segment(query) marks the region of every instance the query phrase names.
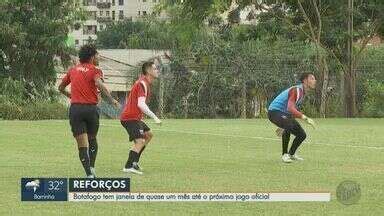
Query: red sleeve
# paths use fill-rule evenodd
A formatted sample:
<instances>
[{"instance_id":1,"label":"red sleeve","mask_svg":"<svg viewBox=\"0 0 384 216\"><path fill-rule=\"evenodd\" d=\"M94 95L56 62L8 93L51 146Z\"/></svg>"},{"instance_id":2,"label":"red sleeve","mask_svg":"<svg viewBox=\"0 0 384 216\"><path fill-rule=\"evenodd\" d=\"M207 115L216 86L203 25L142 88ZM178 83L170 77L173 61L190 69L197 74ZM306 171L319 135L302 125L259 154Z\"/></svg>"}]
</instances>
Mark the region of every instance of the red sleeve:
<instances>
[{"instance_id":1,"label":"red sleeve","mask_svg":"<svg viewBox=\"0 0 384 216\"><path fill-rule=\"evenodd\" d=\"M138 94L138 98L140 97L144 97L148 96L146 94L146 90L144 84L141 82L139 82Z\"/></svg>"},{"instance_id":2,"label":"red sleeve","mask_svg":"<svg viewBox=\"0 0 384 216\"><path fill-rule=\"evenodd\" d=\"M96 78L100 78L103 82L104 81L103 74L103 72L98 68L96 68L95 71L94 76L94 80L96 80Z\"/></svg>"},{"instance_id":3,"label":"red sleeve","mask_svg":"<svg viewBox=\"0 0 384 216\"><path fill-rule=\"evenodd\" d=\"M69 85L71 81L70 78L70 72L68 72L63 78L61 82L61 85L65 86Z\"/></svg>"},{"instance_id":4,"label":"red sleeve","mask_svg":"<svg viewBox=\"0 0 384 216\"><path fill-rule=\"evenodd\" d=\"M289 92L288 94L289 96L288 100L287 109L295 118L301 118L303 114L301 112L297 110L296 105L296 101L299 96L298 94L297 96L297 88L292 88Z\"/></svg>"}]
</instances>

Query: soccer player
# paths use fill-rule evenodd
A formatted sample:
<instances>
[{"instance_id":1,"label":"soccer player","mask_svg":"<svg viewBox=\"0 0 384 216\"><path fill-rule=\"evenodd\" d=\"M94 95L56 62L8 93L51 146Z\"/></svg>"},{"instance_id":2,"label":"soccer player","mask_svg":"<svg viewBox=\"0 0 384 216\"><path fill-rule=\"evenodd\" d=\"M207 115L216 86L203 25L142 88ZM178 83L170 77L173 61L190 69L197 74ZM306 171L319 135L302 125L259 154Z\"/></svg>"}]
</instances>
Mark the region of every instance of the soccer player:
<instances>
[{"instance_id":1,"label":"soccer player","mask_svg":"<svg viewBox=\"0 0 384 216\"><path fill-rule=\"evenodd\" d=\"M144 113L153 119L157 124L161 124L161 120L149 109L146 103L149 100L151 92L151 83L160 75L156 66L153 62L147 62L142 65L142 76L134 83L126 100L126 103L120 118L122 126L125 128L129 136L129 142L133 141L134 143L129 153L129 156L124 168L123 167L123 172L138 174L143 174L142 170L138 164L141 155L153 136L153 135L149 128L142 120Z\"/></svg>"},{"instance_id":2,"label":"soccer player","mask_svg":"<svg viewBox=\"0 0 384 216\"><path fill-rule=\"evenodd\" d=\"M279 127L276 132L281 134L282 138L282 162L289 163L295 160L304 160L296 154L296 151L304 140L306 139L306 134L304 130L301 126L295 119L296 118L302 119L314 127L315 123L311 118L309 118L299 111L298 112L298 108L302 103L304 95L307 91L316 87L316 81L315 76L311 73L303 73L300 77L300 84L291 87L285 90L278 95L271 103L268 109L268 117L270 121ZM294 134L295 138L289 151L288 150L288 146L290 139L290 134Z\"/></svg>"},{"instance_id":3,"label":"soccer player","mask_svg":"<svg viewBox=\"0 0 384 216\"><path fill-rule=\"evenodd\" d=\"M58 88L60 92L70 98L71 104L69 111L70 124L73 135L77 142L80 160L84 168L86 174L88 178L95 178L95 162L98 149L98 145L96 137L98 132L99 124L99 114L97 106L98 100L98 90L100 90L110 101L115 107L120 108L120 103L113 98L103 83L103 75L101 70L97 67L98 63L98 54L96 48L91 45L86 45L81 47L79 54L80 63L69 70L63 79ZM69 93L66 89L66 86L71 84L71 89Z\"/></svg>"}]
</instances>

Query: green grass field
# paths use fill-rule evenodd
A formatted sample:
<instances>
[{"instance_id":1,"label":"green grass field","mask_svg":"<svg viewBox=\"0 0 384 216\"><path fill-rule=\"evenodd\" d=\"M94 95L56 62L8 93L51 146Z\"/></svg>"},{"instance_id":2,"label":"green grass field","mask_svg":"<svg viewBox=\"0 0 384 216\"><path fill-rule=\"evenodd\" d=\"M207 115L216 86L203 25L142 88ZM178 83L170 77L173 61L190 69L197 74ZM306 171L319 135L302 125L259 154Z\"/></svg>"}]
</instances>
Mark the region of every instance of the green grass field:
<instances>
[{"instance_id":1,"label":"green grass field","mask_svg":"<svg viewBox=\"0 0 384 216\"><path fill-rule=\"evenodd\" d=\"M76 203L71 202L41 203L20 201L20 177L84 177L83 170L78 159L77 149L67 121L0 121L0 142L2 150L0 152L0 215L84 215L88 213L95 215L251 215L383 215L384 189L384 119L317 119L317 130L306 127L308 138L301 148L299 153L306 161L292 164L283 164L280 159L281 143L274 134L275 127L266 120L165 120L163 126L159 127L151 124L155 137L142 156L141 163L146 173L142 176L132 176L131 188L132 192L327 192L332 192L332 202L263 202L233 203L224 202L130 203L126 202ZM99 135L99 152L96 166L98 177L122 177L126 176L121 170L127 158L129 146L127 134L116 120L102 120ZM360 184L362 193L361 198L357 204L346 206L338 202L335 195L337 185L344 180L353 180Z\"/></svg>"}]
</instances>

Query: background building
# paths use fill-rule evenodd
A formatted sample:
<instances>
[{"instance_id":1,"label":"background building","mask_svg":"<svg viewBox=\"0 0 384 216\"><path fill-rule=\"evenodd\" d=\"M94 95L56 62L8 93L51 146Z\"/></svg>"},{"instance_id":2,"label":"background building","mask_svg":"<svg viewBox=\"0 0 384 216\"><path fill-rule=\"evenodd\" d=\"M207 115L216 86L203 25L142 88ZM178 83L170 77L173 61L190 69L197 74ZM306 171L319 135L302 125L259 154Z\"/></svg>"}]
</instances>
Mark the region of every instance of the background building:
<instances>
[{"instance_id":1,"label":"background building","mask_svg":"<svg viewBox=\"0 0 384 216\"><path fill-rule=\"evenodd\" d=\"M74 39L76 47L78 47L91 41L97 39L96 33L106 28L107 24L113 22L121 21L127 19L136 20L142 17L153 13L154 6L160 2L160 0L81 0L80 5L88 14L88 19L82 24L77 26L70 34Z\"/></svg>"},{"instance_id":2,"label":"background building","mask_svg":"<svg viewBox=\"0 0 384 216\"><path fill-rule=\"evenodd\" d=\"M122 105L125 104L126 96L135 80L137 79L140 74L140 67L141 63L150 60L159 59L163 63L167 63L167 58L165 58L165 53L169 53L169 51L163 50L128 49L104 49L98 50L99 56L99 67L103 72L104 83L111 93ZM100 111L105 116L115 118L119 115L119 111L109 104L103 99L99 104ZM62 79L67 72L67 69L61 68L57 69L62 72L57 74L56 87L60 84ZM79 64L78 63L77 57L73 56L73 65ZM68 104L69 100L63 96L62 103ZM159 62L154 61L159 65ZM161 65L157 66L161 68Z\"/></svg>"}]
</instances>

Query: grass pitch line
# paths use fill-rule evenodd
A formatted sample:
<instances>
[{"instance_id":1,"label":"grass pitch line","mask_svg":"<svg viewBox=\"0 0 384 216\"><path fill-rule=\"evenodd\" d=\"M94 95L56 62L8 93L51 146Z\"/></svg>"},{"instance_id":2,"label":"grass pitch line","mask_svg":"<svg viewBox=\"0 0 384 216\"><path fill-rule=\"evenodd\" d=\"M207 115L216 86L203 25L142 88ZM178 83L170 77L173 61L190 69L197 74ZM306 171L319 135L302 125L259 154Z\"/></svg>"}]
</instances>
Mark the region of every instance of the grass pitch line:
<instances>
[{"instance_id":1,"label":"grass pitch line","mask_svg":"<svg viewBox=\"0 0 384 216\"><path fill-rule=\"evenodd\" d=\"M220 134L214 133L200 132L196 132L180 130L159 129L152 129L151 127L151 130L156 131L166 132L179 133L195 135L219 136L221 137L240 138L256 139L260 140L264 140L281 141L281 139L275 138L256 136L248 136L238 135ZM372 146L351 145L335 144L324 143L318 142L311 142L313 143L308 142L304 142L304 143L308 143L316 145L322 145L335 147L341 147L358 148L362 148L378 150L384 150L384 147ZM122 127L119 125L110 125L100 124L101 126L114 127Z\"/></svg>"}]
</instances>

